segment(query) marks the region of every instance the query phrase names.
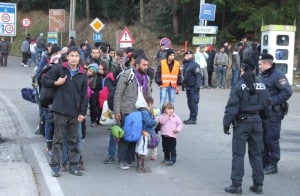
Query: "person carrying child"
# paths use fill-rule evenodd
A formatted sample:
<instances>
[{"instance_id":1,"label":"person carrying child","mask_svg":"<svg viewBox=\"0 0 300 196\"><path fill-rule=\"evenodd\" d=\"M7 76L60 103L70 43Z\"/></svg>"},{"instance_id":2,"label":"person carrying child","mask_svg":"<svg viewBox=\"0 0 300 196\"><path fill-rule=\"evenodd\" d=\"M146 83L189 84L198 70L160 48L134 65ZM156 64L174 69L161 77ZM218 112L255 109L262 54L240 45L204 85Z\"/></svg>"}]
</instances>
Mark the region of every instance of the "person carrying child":
<instances>
[{"instance_id":1,"label":"person carrying child","mask_svg":"<svg viewBox=\"0 0 300 196\"><path fill-rule=\"evenodd\" d=\"M177 142L176 138L178 133L181 132L183 125L182 121L174 112L174 105L171 103L167 103L163 105L162 110L163 113L159 116L158 121L160 125L160 130L162 138L162 146L164 154L164 160L160 163L167 166L172 166L176 161L176 144Z\"/></svg>"},{"instance_id":2,"label":"person carrying child","mask_svg":"<svg viewBox=\"0 0 300 196\"><path fill-rule=\"evenodd\" d=\"M153 117L153 114L149 111L152 111L153 99L151 96L146 96L145 99L146 103L148 104L143 107L140 107L139 110L141 112L142 116L142 130L143 130L141 139L137 142L135 150L136 154L137 162L137 169L138 173L151 173L151 170L147 167L145 167L145 163L146 155L147 157L149 151L148 148L148 144L152 135L155 135L155 129L157 122Z\"/></svg>"}]
</instances>

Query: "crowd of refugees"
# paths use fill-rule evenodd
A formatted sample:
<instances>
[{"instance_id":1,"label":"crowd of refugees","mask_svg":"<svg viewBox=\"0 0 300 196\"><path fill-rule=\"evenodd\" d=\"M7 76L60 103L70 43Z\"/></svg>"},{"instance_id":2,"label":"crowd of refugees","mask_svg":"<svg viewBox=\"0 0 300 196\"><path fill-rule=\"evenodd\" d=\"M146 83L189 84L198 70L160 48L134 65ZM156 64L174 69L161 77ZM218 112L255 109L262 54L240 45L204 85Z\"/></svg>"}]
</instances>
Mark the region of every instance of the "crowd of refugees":
<instances>
[{"instance_id":1,"label":"crowd of refugees","mask_svg":"<svg viewBox=\"0 0 300 196\"><path fill-rule=\"evenodd\" d=\"M42 32L34 44L36 48L37 66L34 81L35 86L45 85L57 90L52 104L46 107L39 107L40 123L37 133L45 135L48 154L51 158L52 177L59 177L61 172L67 171L79 177L85 169L81 144L86 134L87 122L91 128L101 125L101 119L104 112L108 108L114 116L114 121L126 131L129 119L140 118L142 132L138 140L129 140L124 132L119 137L111 132L108 143L108 155L103 164L114 163L117 154L117 163L120 169L125 170L135 166L140 173L148 173L152 171L144 164L149 153L151 161L157 159L157 144L150 143L160 134L164 158L160 163L169 167L175 164L177 157L176 150L177 136L182 130L183 124L190 125L197 124L198 106L201 88L227 88L226 83L228 68L232 71L230 98L226 107L224 119L224 133L229 134L229 125L234 123L233 140L239 143L239 148L244 149L247 141L240 141L237 132L245 131L248 137L253 137L251 130L255 129L259 134L249 146L253 151L249 152L250 159L256 159L251 165L256 176L253 176L254 183L250 190L257 193L262 193L263 174L274 174L278 172L277 164L280 158L279 137L281 124L284 114L284 105L292 93L290 86L284 75L275 66L273 56L268 54L259 54L259 44L257 40L247 45L247 37L243 37L241 41L235 44L231 53L231 45L227 42L221 45L216 53L212 45L200 46L195 53L191 50L185 51L182 64L176 60L174 51L161 45L156 57L156 72L149 64L149 60L142 49L130 48L113 50L108 43L98 42L92 47L87 39L76 47L75 38L71 36L67 47L62 48L56 44L45 44ZM230 193L241 193L241 179L243 175L243 159L245 151L238 151L233 145L232 185L224 190ZM187 103L190 112L188 120L182 121L174 112L175 95L180 85L186 91ZM152 80L159 86L160 94L160 114L153 108L152 87ZM22 66L27 65L26 54L23 54ZM46 66L53 66L48 73L43 72ZM212 79L214 71L216 76L215 85ZM255 78L259 75L263 77L262 81ZM261 116L261 110L267 111L265 115ZM142 116L131 117L136 112ZM254 128L250 123L258 122ZM237 122L236 115L240 117ZM86 120L88 114L90 119ZM263 155L263 145L265 146Z\"/></svg>"}]
</instances>

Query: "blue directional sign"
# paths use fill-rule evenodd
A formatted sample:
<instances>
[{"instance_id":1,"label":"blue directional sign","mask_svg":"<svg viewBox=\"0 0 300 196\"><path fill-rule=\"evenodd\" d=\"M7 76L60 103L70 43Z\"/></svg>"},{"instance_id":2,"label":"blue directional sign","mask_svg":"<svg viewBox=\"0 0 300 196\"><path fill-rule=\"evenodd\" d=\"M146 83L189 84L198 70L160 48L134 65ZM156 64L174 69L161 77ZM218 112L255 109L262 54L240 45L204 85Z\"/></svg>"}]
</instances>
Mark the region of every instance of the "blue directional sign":
<instances>
[{"instance_id":1,"label":"blue directional sign","mask_svg":"<svg viewBox=\"0 0 300 196\"><path fill-rule=\"evenodd\" d=\"M0 2L0 36L15 36L16 34L16 4L10 3L6 3Z\"/></svg>"},{"instance_id":2,"label":"blue directional sign","mask_svg":"<svg viewBox=\"0 0 300 196\"><path fill-rule=\"evenodd\" d=\"M201 20L205 20L214 21L215 19L216 5L214 4L203 4L200 6L200 10L199 19Z\"/></svg>"},{"instance_id":3,"label":"blue directional sign","mask_svg":"<svg viewBox=\"0 0 300 196\"><path fill-rule=\"evenodd\" d=\"M96 42L102 42L102 33L93 33L93 41Z\"/></svg>"}]
</instances>

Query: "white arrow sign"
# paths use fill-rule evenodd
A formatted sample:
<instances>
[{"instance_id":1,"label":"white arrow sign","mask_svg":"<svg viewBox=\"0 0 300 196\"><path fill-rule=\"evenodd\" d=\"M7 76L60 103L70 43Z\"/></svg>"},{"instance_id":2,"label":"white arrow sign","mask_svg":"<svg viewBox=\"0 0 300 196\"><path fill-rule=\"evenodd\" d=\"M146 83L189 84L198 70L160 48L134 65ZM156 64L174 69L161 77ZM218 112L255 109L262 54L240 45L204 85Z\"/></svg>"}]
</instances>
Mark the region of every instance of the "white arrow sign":
<instances>
[{"instance_id":1,"label":"white arrow sign","mask_svg":"<svg viewBox=\"0 0 300 196\"><path fill-rule=\"evenodd\" d=\"M194 26L194 32L192 33L197 34L217 34L218 28L218 26Z\"/></svg>"}]
</instances>

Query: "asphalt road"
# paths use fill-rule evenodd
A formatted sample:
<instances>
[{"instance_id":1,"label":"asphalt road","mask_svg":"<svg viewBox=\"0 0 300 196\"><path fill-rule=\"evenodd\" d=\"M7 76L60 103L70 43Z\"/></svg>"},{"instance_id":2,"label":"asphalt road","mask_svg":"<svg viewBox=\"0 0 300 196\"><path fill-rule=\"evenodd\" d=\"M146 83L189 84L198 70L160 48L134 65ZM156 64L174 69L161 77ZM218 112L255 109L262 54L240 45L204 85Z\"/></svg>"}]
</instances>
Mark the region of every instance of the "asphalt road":
<instances>
[{"instance_id":1,"label":"asphalt road","mask_svg":"<svg viewBox=\"0 0 300 196\"><path fill-rule=\"evenodd\" d=\"M149 174L138 174L133 167L126 171L120 170L116 164L105 165L102 161L106 158L109 135L108 126L89 127L89 119L87 115L87 132L85 141L83 145L83 154L86 170L81 178L64 172L59 178L51 178L51 171L48 165L49 158L45 152L46 144L42 136L34 134L38 119L38 109L36 105L22 99L20 89L31 86L31 78L33 67L24 68L20 66L21 59L10 57L8 67L0 67L0 92L4 98L11 102L23 121L18 118L13 119L21 124L19 134L24 160L31 165L40 195L64 195L68 196L95 195L105 195L112 196L116 195L131 196L143 195L170 196L180 196L185 195L189 196L208 195L225 195L224 187L230 184L231 156L231 136L223 135L222 122L224 109L229 93L229 89L207 89L201 90L198 120L197 125L185 125L177 140L177 153L178 160L174 166L169 167L160 165L163 155L160 144L158 151L158 160L145 162L153 172ZM295 91L290 100L290 110L283 122L282 126L281 143L282 155L279 165L279 173L275 175L265 176L264 187L264 195L300 195L300 119L300 94ZM184 121L188 114L185 91L176 96L175 105L175 111ZM245 161L245 175L243 181L243 195L252 195L248 188L252 184L251 171L247 155ZM155 107L159 105L159 89L154 85L153 94Z\"/></svg>"}]
</instances>

